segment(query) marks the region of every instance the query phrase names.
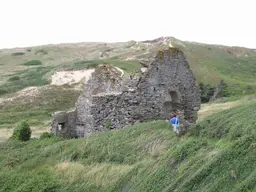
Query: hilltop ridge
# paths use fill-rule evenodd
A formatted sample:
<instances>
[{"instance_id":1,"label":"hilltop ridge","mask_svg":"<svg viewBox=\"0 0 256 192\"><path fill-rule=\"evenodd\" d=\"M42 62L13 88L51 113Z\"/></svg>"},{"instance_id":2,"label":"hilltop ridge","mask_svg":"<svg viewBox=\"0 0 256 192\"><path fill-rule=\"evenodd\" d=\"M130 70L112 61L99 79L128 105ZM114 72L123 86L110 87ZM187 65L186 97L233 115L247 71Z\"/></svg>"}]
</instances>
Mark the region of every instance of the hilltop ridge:
<instances>
[{"instance_id":1,"label":"hilltop ridge","mask_svg":"<svg viewBox=\"0 0 256 192\"><path fill-rule=\"evenodd\" d=\"M256 69L256 50L238 47L231 47L220 45L213 45L179 40L173 37L161 37L153 40L108 43L94 42L74 43L51 45L47 45L32 47L0 50L0 84L6 84L9 77L16 76L20 73L24 73L25 70L33 70L30 68L37 68L44 71L46 81L50 79L49 75L56 70L77 69L85 67L91 63L95 64L102 63L102 61L116 63L120 61L130 63L134 63L133 66L121 66L124 70L129 71L141 67L140 63L146 63L151 61L153 56L156 51L170 44L182 50L186 55L191 68L196 77L197 82L204 82L216 85L222 79L231 85L231 91L238 95L241 91L250 92L256 87L255 79ZM31 63L25 63L36 60L42 63L38 65ZM45 69L47 67L50 69Z\"/></svg>"}]
</instances>

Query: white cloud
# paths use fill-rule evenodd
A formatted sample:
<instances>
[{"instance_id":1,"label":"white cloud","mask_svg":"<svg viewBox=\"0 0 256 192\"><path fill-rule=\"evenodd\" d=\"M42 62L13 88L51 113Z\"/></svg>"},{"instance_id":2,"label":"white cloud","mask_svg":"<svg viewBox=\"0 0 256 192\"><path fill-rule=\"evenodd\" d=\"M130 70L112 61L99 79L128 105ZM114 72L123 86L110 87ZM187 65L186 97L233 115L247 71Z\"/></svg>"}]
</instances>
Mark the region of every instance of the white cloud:
<instances>
[{"instance_id":1,"label":"white cloud","mask_svg":"<svg viewBox=\"0 0 256 192\"><path fill-rule=\"evenodd\" d=\"M231 45L244 46L256 48L256 30L254 26L255 13L253 0L193 0L159 0L155 1L151 0L21 0L0 0L0 47L6 47L27 46L52 43L79 42L86 41L104 41L111 42L115 41L140 40L152 39L162 36L173 36L182 40L196 41L200 42Z\"/></svg>"}]
</instances>

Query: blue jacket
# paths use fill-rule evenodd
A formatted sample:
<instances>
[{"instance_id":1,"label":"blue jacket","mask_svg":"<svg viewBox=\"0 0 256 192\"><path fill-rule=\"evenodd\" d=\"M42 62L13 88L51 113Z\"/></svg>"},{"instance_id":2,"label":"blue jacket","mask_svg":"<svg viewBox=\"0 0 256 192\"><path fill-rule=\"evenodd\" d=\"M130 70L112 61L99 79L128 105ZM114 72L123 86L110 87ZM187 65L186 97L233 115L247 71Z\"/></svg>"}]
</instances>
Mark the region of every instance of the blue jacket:
<instances>
[{"instance_id":1,"label":"blue jacket","mask_svg":"<svg viewBox=\"0 0 256 192\"><path fill-rule=\"evenodd\" d=\"M179 119L177 117L173 117L172 119L171 117L170 123L173 124L179 125Z\"/></svg>"}]
</instances>

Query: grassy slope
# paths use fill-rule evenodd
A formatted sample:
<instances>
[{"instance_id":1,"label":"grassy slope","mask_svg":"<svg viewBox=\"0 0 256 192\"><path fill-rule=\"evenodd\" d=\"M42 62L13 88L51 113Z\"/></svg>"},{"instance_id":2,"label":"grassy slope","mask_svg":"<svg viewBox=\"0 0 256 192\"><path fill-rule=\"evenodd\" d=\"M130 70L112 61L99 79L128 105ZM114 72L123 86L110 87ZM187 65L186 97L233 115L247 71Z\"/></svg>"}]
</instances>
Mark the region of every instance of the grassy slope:
<instances>
[{"instance_id":1,"label":"grassy slope","mask_svg":"<svg viewBox=\"0 0 256 192\"><path fill-rule=\"evenodd\" d=\"M55 140L35 141L24 143L0 143L0 187L0 191L53 191L119 191L122 186L123 191L175 191L206 191L252 191L255 187L256 174L255 155L255 113L256 105L254 101L250 103L229 111L213 115L200 123L193 135L178 139L171 134L167 122L160 121L138 125L132 128L95 135L86 140L77 140L59 141ZM0 50L0 95L15 92L29 86L40 86L48 83L51 75L55 70L64 69L79 69L101 63L98 52L108 50L109 57L103 60L130 72L139 67L138 62L134 61L122 61L123 59L134 56L138 58L147 58L146 51L156 51L158 46L128 43L110 44L65 45L38 47L34 48L23 55L13 56L9 50ZM185 45L184 51L186 52L191 67L196 76L198 82L210 83L216 85L221 78L229 83L232 92L237 94L254 92L255 86L256 55L255 50L188 43L179 41ZM53 111L66 109L72 107L80 92L60 87L56 87L43 92L36 97L0 104L0 128L6 128L13 127L16 122L25 118L29 118L30 124L34 125L50 120L50 115ZM235 170L238 178L237 183L230 180L231 170ZM32 60L41 60L41 65L26 65Z\"/></svg>"},{"instance_id":2,"label":"grassy slope","mask_svg":"<svg viewBox=\"0 0 256 192\"><path fill-rule=\"evenodd\" d=\"M8 75L3 75L2 79L3 78L5 79L5 83L0 84L0 96L3 95L10 93L13 93L27 87L34 86L41 86L49 84L51 75L56 71L59 70L77 70L95 67L97 65L105 63L111 64L120 68L127 72L131 72L134 70L139 69L139 63L136 61L125 61L109 59L105 59L103 60L86 60L78 61L68 64L64 64L52 66L50 66L46 64L38 66L29 67L26 69L20 70ZM15 66L12 67L15 68Z\"/></svg>"},{"instance_id":3,"label":"grassy slope","mask_svg":"<svg viewBox=\"0 0 256 192\"><path fill-rule=\"evenodd\" d=\"M25 143L19 143L7 142L0 145L0 165L1 169L0 176L0 191L105 191L177 191L181 192L190 191L206 191L210 192L227 191L255 191L256 187L256 148L255 115L256 101L210 116L194 128L190 135L179 138L174 136L167 122L159 121L140 124L126 129L101 133L91 136L87 139L77 139L61 141L54 139L39 141L32 141ZM236 182L231 179L232 170L237 178Z\"/></svg>"},{"instance_id":4,"label":"grassy slope","mask_svg":"<svg viewBox=\"0 0 256 192\"><path fill-rule=\"evenodd\" d=\"M29 86L40 86L47 83L51 75L55 70L66 69L79 69L96 65L104 62L111 63L129 72L140 67L139 63L135 60L142 59L147 59L152 56L155 52L163 46L163 42L153 42L146 44L142 42L134 42L130 42L109 44L105 43L87 43L60 45L50 45L38 47L32 47L30 51L24 50L24 55L19 55L15 56L12 54L20 50L0 50L0 96L2 91L14 92ZM231 87L231 91L236 94L255 92L256 88L256 51L251 49L201 44L181 41L170 37L169 41L172 41L172 44L184 50L187 55L188 60L198 82L209 83L215 85L222 79L226 81ZM22 80L13 82L6 81L15 76L20 76ZM26 63L33 61L40 61L41 65L26 65ZM106 53L105 57L100 57L102 53ZM128 61L123 61L128 58L133 60Z\"/></svg>"},{"instance_id":5,"label":"grassy slope","mask_svg":"<svg viewBox=\"0 0 256 192\"><path fill-rule=\"evenodd\" d=\"M0 104L0 128L13 128L14 124L24 119L28 119L30 125L39 125L45 121L50 121L52 113L57 110L65 110L71 108L75 106L75 102L81 92L81 91L68 88L69 87L53 86L49 86L38 89L38 93L26 96L22 96L15 98L16 94L14 94L14 99Z\"/></svg>"},{"instance_id":6,"label":"grassy slope","mask_svg":"<svg viewBox=\"0 0 256 192\"><path fill-rule=\"evenodd\" d=\"M255 92L256 88L256 51L249 49L237 47L230 47L210 45L192 43L186 42L182 42L186 47L179 46L182 50L186 52L188 60L198 82L209 83L213 85L218 83L221 78L230 85L230 91L234 94L247 94L251 92Z\"/></svg>"}]
</instances>

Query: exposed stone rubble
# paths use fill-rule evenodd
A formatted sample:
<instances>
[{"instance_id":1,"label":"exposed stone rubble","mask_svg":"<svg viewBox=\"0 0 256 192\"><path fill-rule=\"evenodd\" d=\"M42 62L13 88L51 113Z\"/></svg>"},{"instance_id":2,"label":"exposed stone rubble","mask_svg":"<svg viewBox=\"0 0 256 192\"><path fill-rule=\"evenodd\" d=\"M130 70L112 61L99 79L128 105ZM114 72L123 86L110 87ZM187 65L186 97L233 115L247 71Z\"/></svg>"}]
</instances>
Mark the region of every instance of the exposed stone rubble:
<instances>
[{"instance_id":1,"label":"exposed stone rubble","mask_svg":"<svg viewBox=\"0 0 256 192\"><path fill-rule=\"evenodd\" d=\"M200 96L199 91L195 84L195 79L193 74L189 67L183 52L175 48L170 48L163 51L159 51L156 55L154 60L148 67L146 71L139 76L131 77L121 76L121 72L110 65L102 65L96 68L92 74L90 79L86 82L83 94L79 97L74 111L66 112L58 112L53 115L52 128L52 132L57 135L61 135L67 137L84 137L96 132L122 128L127 125L142 122L160 119L169 119L171 113L176 111L180 114L181 120L181 132L185 132L197 119L197 112L200 107Z\"/></svg>"}]
</instances>

